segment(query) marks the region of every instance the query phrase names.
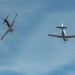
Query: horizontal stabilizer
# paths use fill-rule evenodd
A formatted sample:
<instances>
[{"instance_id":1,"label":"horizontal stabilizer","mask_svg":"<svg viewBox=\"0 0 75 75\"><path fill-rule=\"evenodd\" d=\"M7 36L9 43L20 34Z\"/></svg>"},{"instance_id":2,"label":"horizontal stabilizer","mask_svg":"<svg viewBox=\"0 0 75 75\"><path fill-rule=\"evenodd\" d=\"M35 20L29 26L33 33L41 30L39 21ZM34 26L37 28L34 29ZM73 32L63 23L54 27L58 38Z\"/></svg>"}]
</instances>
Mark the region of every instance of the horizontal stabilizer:
<instances>
[{"instance_id":1,"label":"horizontal stabilizer","mask_svg":"<svg viewBox=\"0 0 75 75\"><path fill-rule=\"evenodd\" d=\"M68 27L61 27L57 26L56 28L65 29Z\"/></svg>"},{"instance_id":2,"label":"horizontal stabilizer","mask_svg":"<svg viewBox=\"0 0 75 75\"><path fill-rule=\"evenodd\" d=\"M57 26L56 28L64 29L68 28L64 26L62 22L61 26Z\"/></svg>"},{"instance_id":3,"label":"horizontal stabilizer","mask_svg":"<svg viewBox=\"0 0 75 75\"><path fill-rule=\"evenodd\" d=\"M7 20L7 19L9 16L8 14L6 18L4 18L6 19L2 18L4 20L3 25Z\"/></svg>"}]
</instances>

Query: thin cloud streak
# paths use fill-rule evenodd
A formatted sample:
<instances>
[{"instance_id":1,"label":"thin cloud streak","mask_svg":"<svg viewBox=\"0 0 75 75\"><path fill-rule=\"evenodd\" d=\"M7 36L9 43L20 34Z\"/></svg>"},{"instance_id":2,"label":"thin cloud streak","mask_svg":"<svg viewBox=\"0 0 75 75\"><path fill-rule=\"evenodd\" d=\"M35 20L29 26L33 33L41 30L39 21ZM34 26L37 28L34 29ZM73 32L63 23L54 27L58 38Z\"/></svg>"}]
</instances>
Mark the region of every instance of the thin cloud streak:
<instances>
[{"instance_id":1,"label":"thin cloud streak","mask_svg":"<svg viewBox=\"0 0 75 75\"><path fill-rule=\"evenodd\" d=\"M43 55L41 53L40 57L41 59L37 60L33 60L37 58L36 57L38 58L39 55L38 50L36 54L36 52L35 52L37 49L34 47L38 46L38 43L39 45L42 37L42 33L45 38L45 33L44 32L46 31L44 31L46 27L44 22L44 21L43 19L41 23L38 24L40 24L37 28L35 32L33 34L29 35L30 36L26 38L28 39L24 39L28 41L27 43L29 44L25 44L25 40L22 45L20 45L18 49L22 50L21 51L17 56L16 54L17 57L13 60L12 61L14 64L13 65L16 65L16 67L14 66L14 70L18 70L22 72L28 73L30 75L30 73L33 75L34 74L35 75L37 73L41 74L40 75L44 73L46 73L52 71L53 71L53 70L58 68L64 64L68 64L69 63L73 60L75 59L69 59L69 57L70 57L74 58L71 56L69 56L70 53L71 47L70 50L66 49L67 50L64 50L60 51L62 50L57 50L57 52L54 51L55 53L50 56L49 55L51 55L51 54L48 55L49 54L46 55L45 56ZM4 69L8 69L9 68L9 69L13 70L13 68L11 64L10 69L9 67L2 68ZM25 58L27 60L29 58L30 58L30 62L29 60L25 65L26 60L25 62ZM27 54L26 55L26 50L29 51L28 54L28 56L26 56ZM45 17L45 21L47 18L49 17ZM50 57L46 58L48 57L44 57L47 56L47 55ZM44 59L42 62L39 60L41 60ZM47 23L49 21L48 19ZM46 40L47 42L49 41L47 40ZM37 56L34 55L35 53L36 55ZM31 44L31 48L30 46ZM64 53L64 57L63 55ZM74 55L73 53L72 55ZM32 63L31 61L32 59ZM33 71L32 69L33 67ZM68 55L67 54L68 52Z\"/></svg>"},{"instance_id":2,"label":"thin cloud streak","mask_svg":"<svg viewBox=\"0 0 75 75\"><path fill-rule=\"evenodd\" d=\"M0 70L6 70L10 71L10 70L14 71L19 72L25 75L25 74L30 75L42 75L50 73L50 74L55 71L60 70L63 65L69 64L73 61L74 61L75 56L74 51L74 46L69 44L64 45L58 41L53 40L53 38L52 37L52 41L50 37L48 37L48 32L49 32L53 31L58 32L52 29L53 27L52 25L58 24L60 21L59 19L63 17L57 17L66 14L68 14L64 12L63 14L57 13L56 15L52 13L52 15L50 12L46 11L47 6L44 10L45 5L47 5L43 3L43 0L42 1L42 3L32 2L33 3L26 1L27 5L24 4L26 3L20 3L20 0L18 4L17 1L14 0L12 4L9 4L8 2L3 5L1 5L2 7L1 12L3 12L2 16L8 13L11 13L11 18L13 13L17 12L19 13L19 17L16 19L19 21L16 21L17 27L15 26L17 30L17 33L13 35L14 37L7 40L8 41L4 40L1 43L1 52L3 49L3 52L1 53L8 55L8 56L4 58L7 60L3 60L4 57L2 57L4 55L1 55L1 60L3 63L4 64L0 64L4 66L0 66ZM23 31L23 29L21 29L26 27L26 23L27 25L27 29ZM27 23L25 22L25 18L28 18ZM55 10L51 9L55 12L57 9ZM42 13L40 14L38 13L42 11ZM58 13L60 9L61 8L59 8ZM48 4L48 5L49 7L50 4ZM48 9L47 9L47 10L52 11ZM28 16L24 16L27 15L28 13ZM43 4L44 6L44 7L42 6ZM57 5L56 9L58 7ZM47 12L45 13L44 13L45 11ZM12 8L7 8L10 7ZM62 8L61 10L63 11ZM11 11L6 11L9 10ZM35 20L35 25L34 23ZM28 30L27 32L25 31ZM13 39L13 43L12 40L12 39ZM48 3L50 2L46 2ZM64 20L63 18L62 20ZM7 10L4 10L5 9ZM47 14L48 13L50 14ZM37 17L38 16L40 17ZM56 20L57 19L59 20Z\"/></svg>"}]
</instances>

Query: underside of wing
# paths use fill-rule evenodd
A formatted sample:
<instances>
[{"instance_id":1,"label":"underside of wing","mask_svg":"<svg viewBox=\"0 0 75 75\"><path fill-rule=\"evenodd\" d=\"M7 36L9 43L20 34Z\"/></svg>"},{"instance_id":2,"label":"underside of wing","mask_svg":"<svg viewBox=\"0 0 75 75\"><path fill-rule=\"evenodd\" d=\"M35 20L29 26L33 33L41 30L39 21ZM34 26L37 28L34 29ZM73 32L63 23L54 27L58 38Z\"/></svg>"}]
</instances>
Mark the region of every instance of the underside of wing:
<instances>
[{"instance_id":1,"label":"underside of wing","mask_svg":"<svg viewBox=\"0 0 75 75\"><path fill-rule=\"evenodd\" d=\"M71 35L73 36L65 36L65 38L75 38L75 35Z\"/></svg>"},{"instance_id":2,"label":"underside of wing","mask_svg":"<svg viewBox=\"0 0 75 75\"><path fill-rule=\"evenodd\" d=\"M15 21L17 16L17 15L16 13L16 16L15 16L13 21L11 25L12 27Z\"/></svg>"},{"instance_id":3,"label":"underside of wing","mask_svg":"<svg viewBox=\"0 0 75 75\"><path fill-rule=\"evenodd\" d=\"M1 37L1 41L9 31L8 29L3 36Z\"/></svg>"},{"instance_id":4,"label":"underside of wing","mask_svg":"<svg viewBox=\"0 0 75 75\"><path fill-rule=\"evenodd\" d=\"M48 34L48 36L57 37L58 38L62 38L62 36L50 34Z\"/></svg>"}]
</instances>

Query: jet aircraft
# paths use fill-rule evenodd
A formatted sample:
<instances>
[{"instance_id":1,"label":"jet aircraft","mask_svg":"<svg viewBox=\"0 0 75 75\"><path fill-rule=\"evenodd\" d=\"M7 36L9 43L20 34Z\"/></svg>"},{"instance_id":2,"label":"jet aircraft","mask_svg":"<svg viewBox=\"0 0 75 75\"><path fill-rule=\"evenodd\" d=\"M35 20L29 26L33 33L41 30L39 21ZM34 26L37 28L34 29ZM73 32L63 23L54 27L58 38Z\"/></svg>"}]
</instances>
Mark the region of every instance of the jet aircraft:
<instances>
[{"instance_id":1,"label":"jet aircraft","mask_svg":"<svg viewBox=\"0 0 75 75\"><path fill-rule=\"evenodd\" d=\"M5 23L8 29L5 33L1 38L1 41L5 36L6 34L13 31L12 27L13 27L15 20L17 16L17 14L16 14L13 20L12 24L9 23L7 19L9 16L9 15L4 19L5 18L1 18L4 20L3 25Z\"/></svg>"},{"instance_id":2,"label":"jet aircraft","mask_svg":"<svg viewBox=\"0 0 75 75\"><path fill-rule=\"evenodd\" d=\"M59 26L55 27L61 29L61 35L57 35L49 34L47 35L50 36L60 38L64 39L62 40L64 41L68 41L68 38L75 38L75 35L73 35L67 36L65 30L64 29L68 28L62 25L64 24L62 22L61 26Z\"/></svg>"}]
</instances>

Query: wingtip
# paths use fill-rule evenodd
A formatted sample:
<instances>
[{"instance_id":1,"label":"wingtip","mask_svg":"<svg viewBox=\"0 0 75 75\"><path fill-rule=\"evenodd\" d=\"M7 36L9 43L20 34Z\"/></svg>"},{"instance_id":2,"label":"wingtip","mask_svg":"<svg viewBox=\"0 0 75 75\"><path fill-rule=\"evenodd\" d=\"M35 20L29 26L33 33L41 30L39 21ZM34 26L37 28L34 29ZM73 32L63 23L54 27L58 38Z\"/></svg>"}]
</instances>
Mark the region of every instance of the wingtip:
<instances>
[{"instance_id":1,"label":"wingtip","mask_svg":"<svg viewBox=\"0 0 75 75\"><path fill-rule=\"evenodd\" d=\"M2 40L1 38L0 41Z\"/></svg>"},{"instance_id":2,"label":"wingtip","mask_svg":"<svg viewBox=\"0 0 75 75\"><path fill-rule=\"evenodd\" d=\"M16 12L16 18L18 14Z\"/></svg>"},{"instance_id":3,"label":"wingtip","mask_svg":"<svg viewBox=\"0 0 75 75\"><path fill-rule=\"evenodd\" d=\"M0 39L1 41L3 38Z\"/></svg>"},{"instance_id":4,"label":"wingtip","mask_svg":"<svg viewBox=\"0 0 75 75\"><path fill-rule=\"evenodd\" d=\"M48 35L49 37L49 34Z\"/></svg>"}]
</instances>

